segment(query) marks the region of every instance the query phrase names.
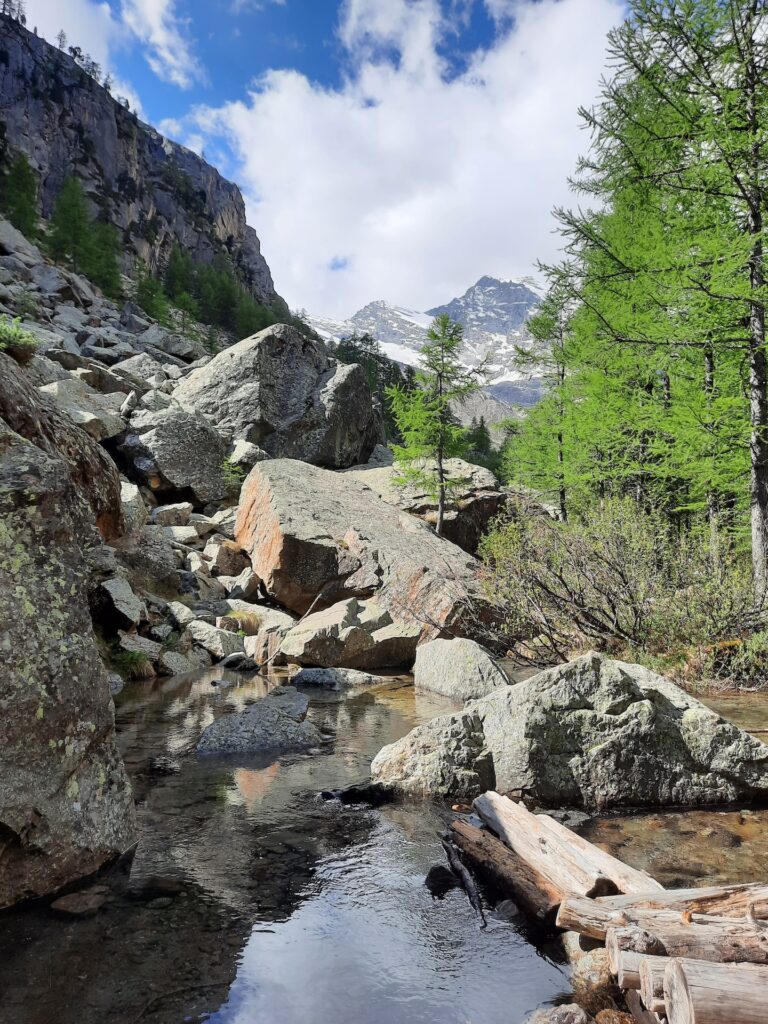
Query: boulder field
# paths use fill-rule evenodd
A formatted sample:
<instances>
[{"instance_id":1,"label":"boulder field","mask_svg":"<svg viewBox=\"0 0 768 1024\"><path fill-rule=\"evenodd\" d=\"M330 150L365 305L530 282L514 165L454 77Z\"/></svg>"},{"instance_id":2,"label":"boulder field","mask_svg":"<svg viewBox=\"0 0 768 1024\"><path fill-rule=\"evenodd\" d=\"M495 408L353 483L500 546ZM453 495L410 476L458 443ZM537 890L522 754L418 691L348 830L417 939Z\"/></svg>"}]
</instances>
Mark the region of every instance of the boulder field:
<instances>
[{"instance_id":1,"label":"boulder field","mask_svg":"<svg viewBox=\"0 0 768 1024\"><path fill-rule=\"evenodd\" d=\"M573 806L599 810L613 807L720 804L768 795L768 746L729 723L669 681L644 668L590 653L565 665L549 669L515 686L504 686L482 698L468 702L459 713L434 719L379 752L372 764L372 779L409 795L444 795L472 797L487 789L524 794L544 806Z\"/></svg>"}]
</instances>

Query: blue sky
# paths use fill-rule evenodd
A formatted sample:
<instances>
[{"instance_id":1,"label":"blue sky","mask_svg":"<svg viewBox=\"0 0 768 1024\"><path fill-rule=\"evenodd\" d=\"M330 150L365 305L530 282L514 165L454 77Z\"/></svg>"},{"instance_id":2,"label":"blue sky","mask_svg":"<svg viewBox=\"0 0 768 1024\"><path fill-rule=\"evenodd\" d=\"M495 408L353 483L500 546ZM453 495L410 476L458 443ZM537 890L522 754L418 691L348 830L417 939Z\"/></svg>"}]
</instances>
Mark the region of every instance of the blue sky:
<instances>
[{"instance_id":1,"label":"blue sky","mask_svg":"<svg viewBox=\"0 0 768 1024\"><path fill-rule=\"evenodd\" d=\"M550 212L553 206L571 201L565 182L586 142L575 111L595 98L604 64L605 33L622 17L621 0L63 0L27 0L29 24L52 40L60 28L115 76L115 92L126 95L144 118L181 143L200 152L243 188L250 221L258 232L278 288L293 307L339 318L378 298L421 310L447 301L485 274L508 278L532 274L537 258L552 259L558 252Z\"/></svg>"}]
</instances>

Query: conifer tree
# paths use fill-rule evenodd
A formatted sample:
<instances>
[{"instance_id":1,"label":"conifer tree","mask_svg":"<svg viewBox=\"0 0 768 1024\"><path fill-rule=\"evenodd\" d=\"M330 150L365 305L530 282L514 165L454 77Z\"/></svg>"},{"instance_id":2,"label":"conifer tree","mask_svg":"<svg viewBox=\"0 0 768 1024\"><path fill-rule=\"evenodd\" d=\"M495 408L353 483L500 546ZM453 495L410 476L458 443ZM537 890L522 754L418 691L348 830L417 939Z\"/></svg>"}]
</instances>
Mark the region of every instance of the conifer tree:
<instances>
[{"instance_id":1,"label":"conifer tree","mask_svg":"<svg viewBox=\"0 0 768 1024\"><path fill-rule=\"evenodd\" d=\"M37 180L25 154L19 153L11 163L6 174L0 181L0 206L7 217L16 228L29 238L34 237L37 220Z\"/></svg>"},{"instance_id":2,"label":"conifer tree","mask_svg":"<svg viewBox=\"0 0 768 1024\"><path fill-rule=\"evenodd\" d=\"M436 534L442 536L447 496L450 490L461 486L462 481L449 478L446 472L446 460L463 455L467 448L466 431L457 423L452 407L480 388L480 376L476 371L466 370L460 362L458 355L463 339L463 328L446 314L439 314L427 332L427 340L420 350L420 368L416 374L416 387L409 392L402 385L391 387L387 392L394 417L403 440L394 450L401 483L421 487L437 501Z\"/></svg>"},{"instance_id":3,"label":"conifer tree","mask_svg":"<svg viewBox=\"0 0 768 1024\"><path fill-rule=\"evenodd\" d=\"M58 195L50 222L49 241L50 252L54 258L67 261L76 272L83 268L93 257L93 238L91 228L91 219L86 198L80 182L76 177L68 177L64 182Z\"/></svg>"}]
</instances>

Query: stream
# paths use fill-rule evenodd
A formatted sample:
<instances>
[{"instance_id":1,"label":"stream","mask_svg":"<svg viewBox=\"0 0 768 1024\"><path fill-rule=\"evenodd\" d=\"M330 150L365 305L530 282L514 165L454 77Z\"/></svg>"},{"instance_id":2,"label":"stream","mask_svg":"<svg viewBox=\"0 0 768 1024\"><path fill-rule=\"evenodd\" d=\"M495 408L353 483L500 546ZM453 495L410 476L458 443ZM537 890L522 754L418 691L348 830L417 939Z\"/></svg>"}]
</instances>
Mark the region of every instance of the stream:
<instances>
[{"instance_id":1,"label":"stream","mask_svg":"<svg viewBox=\"0 0 768 1024\"><path fill-rule=\"evenodd\" d=\"M434 899L423 882L430 866L445 862L439 838L451 816L448 805L399 803L375 809L319 799L318 792L365 780L374 753L424 720L454 710L450 700L414 692L406 678L393 677L389 685L349 695L311 690L310 719L335 738L319 752L281 757L278 761L200 757L192 750L200 732L216 715L242 709L285 679L279 675L246 679L214 669L196 676L133 684L116 699L119 741L138 801L141 839L133 858L110 868L89 885L105 901L95 917L57 917L43 901L0 917L0 1022L18 1024L173 1024L202 1021L237 1024L521 1024L534 1008L568 1000L568 969L537 948L522 921L507 921L491 912L487 929L482 930L462 890ZM768 877L768 811L708 811L610 815L590 822L584 833L636 866L647 868L667 886ZM748 728L765 727L767 699L748 697L709 703Z\"/></svg>"}]
</instances>

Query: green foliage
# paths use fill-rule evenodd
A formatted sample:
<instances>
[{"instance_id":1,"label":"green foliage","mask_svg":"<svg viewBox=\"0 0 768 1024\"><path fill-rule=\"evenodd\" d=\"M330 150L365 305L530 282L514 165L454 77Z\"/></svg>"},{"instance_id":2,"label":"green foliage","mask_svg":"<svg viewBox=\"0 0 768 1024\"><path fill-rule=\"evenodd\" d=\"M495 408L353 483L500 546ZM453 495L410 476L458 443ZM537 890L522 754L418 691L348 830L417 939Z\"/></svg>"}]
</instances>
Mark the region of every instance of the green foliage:
<instances>
[{"instance_id":1,"label":"green foliage","mask_svg":"<svg viewBox=\"0 0 768 1024\"><path fill-rule=\"evenodd\" d=\"M135 301L151 317L166 326L170 325L170 308L161 281L157 278L150 274L146 266L140 266L136 286Z\"/></svg>"},{"instance_id":2,"label":"green foliage","mask_svg":"<svg viewBox=\"0 0 768 1024\"><path fill-rule=\"evenodd\" d=\"M37 349L38 342L34 335L23 329L19 317L13 320L6 318L0 320L0 351L5 352L18 362L24 364L30 361Z\"/></svg>"},{"instance_id":3,"label":"green foliage","mask_svg":"<svg viewBox=\"0 0 768 1024\"><path fill-rule=\"evenodd\" d=\"M468 371L459 363L458 353L463 337L462 327L445 313L435 318L427 334L427 340L420 350L421 369L416 373L416 387L409 391L402 385L389 388L387 394L402 443L394 448L400 483L420 488L435 499L438 505L436 532L441 535L445 504L450 491L460 490L465 482L458 478L448 479L444 466L445 459L464 456L467 450L466 431L458 424L452 411L452 405L480 389L479 376L476 371Z\"/></svg>"},{"instance_id":4,"label":"green foliage","mask_svg":"<svg viewBox=\"0 0 768 1024\"><path fill-rule=\"evenodd\" d=\"M529 650L544 658L564 658L576 649L597 648L635 661L676 654L681 662L697 658L713 644L742 640L764 621L764 609L755 605L749 559L732 546L721 545L715 552L708 531L677 532L661 510L642 510L632 499L611 499L572 518L567 524L553 520L540 509L519 506L484 539L482 552L488 573L487 586L506 611L509 633L526 641Z\"/></svg>"},{"instance_id":5,"label":"green foliage","mask_svg":"<svg viewBox=\"0 0 768 1024\"><path fill-rule=\"evenodd\" d=\"M10 164L6 173L0 180L0 208L11 223L28 238L33 238L36 232L37 218L37 180L25 154L18 154Z\"/></svg>"},{"instance_id":6,"label":"green foliage","mask_svg":"<svg viewBox=\"0 0 768 1024\"><path fill-rule=\"evenodd\" d=\"M234 610L226 613L224 618L234 620L238 625L238 630L242 635L249 636L255 636L260 630L262 623L262 618L257 611Z\"/></svg>"},{"instance_id":7,"label":"green foliage","mask_svg":"<svg viewBox=\"0 0 768 1024\"><path fill-rule=\"evenodd\" d=\"M49 250L54 259L68 263L75 272L85 275L112 298L120 297L121 283L118 263L119 243L117 232L113 226L97 221L91 216L86 198L80 181L74 177L68 177L59 192L50 222L48 241Z\"/></svg>"},{"instance_id":8,"label":"green foliage","mask_svg":"<svg viewBox=\"0 0 768 1024\"><path fill-rule=\"evenodd\" d=\"M22 317L29 319L34 319L39 315L40 309L39 294L28 288L25 288L16 294L14 300L14 307L16 312Z\"/></svg>"},{"instance_id":9,"label":"green foliage","mask_svg":"<svg viewBox=\"0 0 768 1024\"><path fill-rule=\"evenodd\" d=\"M112 651L111 659L113 666L124 678L132 680L147 679L153 678L155 673L147 655L143 652L137 651L129 651L117 648Z\"/></svg>"},{"instance_id":10,"label":"green foliage","mask_svg":"<svg viewBox=\"0 0 768 1024\"><path fill-rule=\"evenodd\" d=\"M239 490L247 474L243 467L233 462L227 456L222 464L222 470L225 482L227 486L230 490Z\"/></svg>"}]
</instances>

